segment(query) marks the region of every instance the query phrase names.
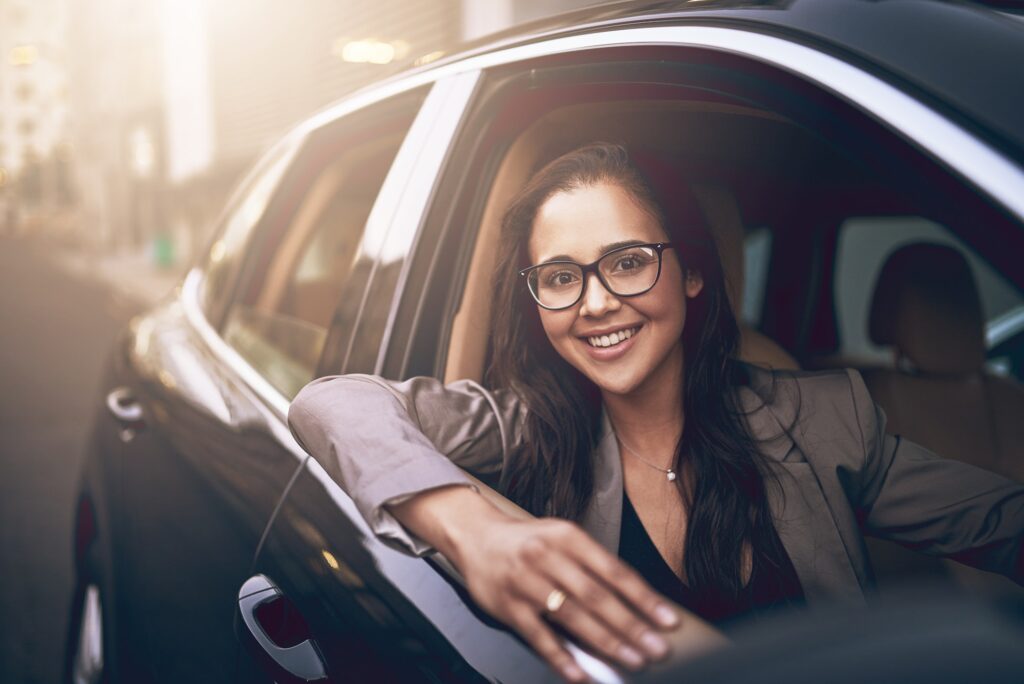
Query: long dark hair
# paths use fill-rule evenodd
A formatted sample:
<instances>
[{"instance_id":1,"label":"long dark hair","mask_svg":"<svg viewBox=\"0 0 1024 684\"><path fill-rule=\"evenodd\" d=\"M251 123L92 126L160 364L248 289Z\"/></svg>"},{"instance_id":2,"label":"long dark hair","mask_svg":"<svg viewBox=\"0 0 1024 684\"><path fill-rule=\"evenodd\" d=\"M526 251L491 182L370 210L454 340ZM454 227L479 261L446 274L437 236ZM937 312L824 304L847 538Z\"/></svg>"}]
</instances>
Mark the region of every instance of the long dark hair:
<instances>
[{"instance_id":1,"label":"long dark hair","mask_svg":"<svg viewBox=\"0 0 1024 684\"><path fill-rule=\"evenodd\" d=\"M734 596L742 589L742 547L749 540L756 557L776 567L780 559L766 494L767 467L748 430L734 387L746 374L735 358L740 333L726 294L725 283L715 244L687 187L675 170L652 154L634 152L633 159L621 145L594 142L562 156L544 166L513 199L503 218L492 323L494 349L488 380L493 386L510 388L522 397L528 408L523 437L503 470L501 487L507 496L535 515L550 515L578 520L588 506L594 489L593 452L600 437L601 397L596 386L557 354L545 336L536 305L517 276L517 271L530 263L527 248L536 213L549 198L560 192L607 182L621 187L658 219L667 233L686 272L698 272L705 282L699 295L689 301L683 335L685 370L682 391L686 425L674 459L677 472L688 474L676 481L688 513L684 565L688 585L712 600Z\"/></svg>"}]
</instances>

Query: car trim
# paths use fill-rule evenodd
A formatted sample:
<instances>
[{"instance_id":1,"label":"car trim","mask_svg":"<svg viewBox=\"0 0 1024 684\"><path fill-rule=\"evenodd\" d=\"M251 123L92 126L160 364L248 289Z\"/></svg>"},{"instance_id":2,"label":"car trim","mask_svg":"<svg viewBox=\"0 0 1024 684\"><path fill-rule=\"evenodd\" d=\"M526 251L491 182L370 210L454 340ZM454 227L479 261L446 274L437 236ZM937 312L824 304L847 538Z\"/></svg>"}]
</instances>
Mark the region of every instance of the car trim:
<instances>
[{"instance_id":1,"label":"car trim","mask_svg":"<svg viewBox=\"0 0 1024 684\"><path fill-rule=\"evenodd\" d=\"M427 207L433 195L443 166L448 157L452 141L468 109L483 72L474 69L437 82L438 98L443 104L432 123L432 127L424 137L433 141L444 140L446 144L424 145L407 178L401 201L391 215L392 234L398 234L406 256L416 253L427 212ZM374 370L378 374L382 373L412 261L404 258L390 306ZM394 238L389 234L389 242Z\"/></svg>"},{"instance_id":2,"label":"car trim","mask_svg":"<svg viewBox=\"0 0 1024 684\"><path fill-rule=\"evenodd\" d=\"M693 25L625 28L563 37L513 47L468 58L464 61L445 64L430 72L409 77L414 83L421 78L445 76L467 70L480 70L555 54L604 48L643 45L708 48L755 59L778 67L806 78L832 91L879 119L941 160L1020 218L1024 220L1024 170L1011 160L925 104L904 93L880 78L816 49L773 36L739 29Z\"/></svg>"}]
</instances>

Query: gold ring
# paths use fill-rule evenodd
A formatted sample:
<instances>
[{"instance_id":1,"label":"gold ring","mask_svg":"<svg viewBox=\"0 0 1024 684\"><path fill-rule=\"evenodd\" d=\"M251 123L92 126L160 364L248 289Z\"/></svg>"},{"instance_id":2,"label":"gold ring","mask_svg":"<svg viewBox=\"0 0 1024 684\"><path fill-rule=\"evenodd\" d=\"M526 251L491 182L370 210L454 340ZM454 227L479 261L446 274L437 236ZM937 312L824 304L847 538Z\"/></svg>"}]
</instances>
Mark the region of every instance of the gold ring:
<instances>
[{"instance_id":1,"label":"gold ring","mask_svg":"<svg viewBox=\"0 0 1024 684\"><path fill-rule=\"evenodd\" d=\"M561 590L556 588L549 593L545 601L545 607L548 613L555 613L561 608L567 598L565 593Z\"/></svg>"}]
</instances>

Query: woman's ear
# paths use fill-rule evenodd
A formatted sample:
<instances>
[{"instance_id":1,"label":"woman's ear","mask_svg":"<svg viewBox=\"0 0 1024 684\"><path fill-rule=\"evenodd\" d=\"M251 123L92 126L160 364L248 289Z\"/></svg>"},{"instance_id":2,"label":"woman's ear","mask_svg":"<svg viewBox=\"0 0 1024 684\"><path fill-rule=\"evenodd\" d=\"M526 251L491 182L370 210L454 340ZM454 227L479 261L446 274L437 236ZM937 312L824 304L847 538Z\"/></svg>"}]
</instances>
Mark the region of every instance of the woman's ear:
<instances>
[{"instance_id":1,"label":"woman's ear","mask_svg":"<svg viewBox=\"0 0 1024 684\"><path fill-rule=\"evenodd\" d=\"M694 298L699 295L703 288L704 283L702 275L699 271L688 269L686 273L684 284L684 290L686 298Z\"/></svg>"}]
</instances>

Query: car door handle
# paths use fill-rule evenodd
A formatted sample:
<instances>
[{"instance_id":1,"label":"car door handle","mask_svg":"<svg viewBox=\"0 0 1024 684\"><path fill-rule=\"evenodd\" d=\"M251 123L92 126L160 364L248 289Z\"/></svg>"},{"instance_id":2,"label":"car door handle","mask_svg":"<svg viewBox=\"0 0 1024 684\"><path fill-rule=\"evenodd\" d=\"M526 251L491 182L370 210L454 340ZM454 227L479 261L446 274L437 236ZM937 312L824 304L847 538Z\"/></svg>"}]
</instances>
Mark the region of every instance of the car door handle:
<instances>
[{"instance_id":1,"label":"car door handle","mask_svg":"<svg viewBox=\"0 0 1024 684\"><path fill-rule=\"evenodd\" d=\"M327 678L323 660L316 645L309 637L308 628L289 600L273 582L264 575L258 574L247 580L240 589L238 600L239 610L244 624L261 649L267 654L275 665L291 677L304 681L317 681ZM272 633L280 640L282 634L289 634L285 638L288 642L295 641L300 637L307 637L296 643L279 644L271 637ZM272 620L275 624L265 624Z\"/></svg>"},{"instance_id":2,"label":"car door handle","mask_svg":"<svg viewBox=\"0 0 1024 684\"><path fill-rule=\"evenodd\" d=\"M110 392L107 396L106 401L107 408L116 419L127 426L142 422L143 414L141 406L130 389L126 387L118 387Z\"/></svg>"}]
</instances>

